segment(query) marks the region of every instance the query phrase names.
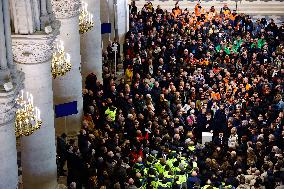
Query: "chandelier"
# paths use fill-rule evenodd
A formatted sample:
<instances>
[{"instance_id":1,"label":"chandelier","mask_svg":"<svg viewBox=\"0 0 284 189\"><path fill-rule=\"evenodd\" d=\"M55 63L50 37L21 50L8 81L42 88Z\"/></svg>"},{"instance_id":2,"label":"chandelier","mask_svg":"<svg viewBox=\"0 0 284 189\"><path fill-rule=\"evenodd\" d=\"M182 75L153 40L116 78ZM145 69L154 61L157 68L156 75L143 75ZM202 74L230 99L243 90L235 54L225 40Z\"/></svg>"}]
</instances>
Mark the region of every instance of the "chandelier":
<instances>
[{"instance_id":1,"label":"chandelier","mask_svg":"<svg viewBox=\"0 0 284 189\"><path fill-rule=\"evenodd\" d=\"M79 32L82 34L87 32L92 29L94 25L93 18L93 14L92 14L87 10L88 4L84 2L82 2L82 8L80 12L79 19Z\"/></svg>"},{"instance_id":2,"label":"chandelier","mask_svg":"<svg viewBox=\"0 0 284 189\"><path fill-rule=\"evenodd\" d=\"M41 127L42 123L40 116L40 110L36 107L34 107L33 102L33 95L27 92L26 91L26 95L24 95L24 91L22 90L21 90L21 95L19 95L16 99L16 108L17 106L16 114L15 127L15 131L16 137L27 136L31 135L34 131L38 130Z\"/></svg>"},{"instance_id":3,"label":"chandelier","mask_svg":"<svg viewBox=\"0 0 284 189\"><path fill-rule=\"evenodd\" d=\"M68 72L71 70L72 66L70 62L70 55L67 53L65 53L64 48L63 41L56 39L55 41L54 50L52 58L51 68L52 76L55 80L56 77L63 76Z\"/></svg>"}]
</instances>

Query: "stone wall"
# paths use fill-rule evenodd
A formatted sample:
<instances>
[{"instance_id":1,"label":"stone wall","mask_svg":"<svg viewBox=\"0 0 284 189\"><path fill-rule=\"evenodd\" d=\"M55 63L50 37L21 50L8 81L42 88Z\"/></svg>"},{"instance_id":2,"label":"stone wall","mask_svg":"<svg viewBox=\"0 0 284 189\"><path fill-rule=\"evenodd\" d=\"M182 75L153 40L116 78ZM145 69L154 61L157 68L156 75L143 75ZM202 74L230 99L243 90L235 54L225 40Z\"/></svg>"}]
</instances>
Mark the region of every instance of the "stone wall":
<instances>
[{"instance_id":1,"label":"stone wall","mask_svg":"<svg viewBox=\"0 0 284 189\"><path fill-rule=\"evenodd\" d=\"M219 1L213 0L204 0L206 1L201 1L201 5L207 10L212 6L214 6L218 11L225 4L223 3L227 3L230 9L236 9L236 5L237 3L238 11L248 14L253 15L283 15L284 17L284 0L274 0L270 1L266 0L240 0L232 1L217 0ZM136 5L140 10L143 6L143 5L149 1L152 2L156 9L157 5L161 5L161 8L166 9L170 11L174 6L176 2L176 0L136 0ZM179 3L180 8L185 9L183 8L187 8L190 10L194 10L194 6L196 5L197 1L180 0Z\"/></svg>"}]
</instances>

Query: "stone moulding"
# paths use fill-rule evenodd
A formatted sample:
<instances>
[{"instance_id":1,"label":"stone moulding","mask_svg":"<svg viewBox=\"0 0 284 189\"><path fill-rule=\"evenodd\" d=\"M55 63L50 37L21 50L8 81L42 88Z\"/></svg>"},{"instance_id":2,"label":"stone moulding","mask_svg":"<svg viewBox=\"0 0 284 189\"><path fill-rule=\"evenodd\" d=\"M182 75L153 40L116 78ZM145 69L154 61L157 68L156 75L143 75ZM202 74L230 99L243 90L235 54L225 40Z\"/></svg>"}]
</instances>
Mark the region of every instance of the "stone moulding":
<instances>
[{"instance_id":1,"label":"stone moulding","mask_svg":"<svg viewBox=\"0 0 284 189\"><path fill-rule=\"evenodd\" d=\"M53 42L55 39L58 33L58 28L54 29L53 28L53 32L49 34L37 34L37 33L30 35L21 35L13 34L12 37L12 44L13 58L15 62L23 64L32 64L41 63L50 60L52 56L53 46Z\"/></svg>"},{"instance_id":2,"label":"stone moulding","mask_svg":"<svg viewBox=\"0 0 284 189\"><path fill-rule=\"evenodd\" d=\"M15 113L16 109L17 108L13 107L7 112L3 113L0 114L0 127L6 125L8 123L12 122L15 118Z\"/></svg>"},{"instance_id":3,"label":"stone moulding","mask_svg":"<svg viewBox=\"0 0 284 189\"><path fill-rule=\"evenodd\" d=\"M78 16L80 12L81 2L80 0L51 0L52 8L56 18L59 19L63 19L70 18L76 16Z\"/></svg>"},{"instance_id":4,"label":"stone moulding","mask_svg":"<svg viewBox=\"0 0 284 189\"><path fill-rule=\"evenodd\" d=\"M16 107L15 106L15 100L20 90L24 88L23 82L24 78L24 76L23 72L17 71L17 75L14 77L13 78L13 90L7 92L3 91L0 91L0 127L14 120L15 116Z\"/></svg>"}]
</instances>

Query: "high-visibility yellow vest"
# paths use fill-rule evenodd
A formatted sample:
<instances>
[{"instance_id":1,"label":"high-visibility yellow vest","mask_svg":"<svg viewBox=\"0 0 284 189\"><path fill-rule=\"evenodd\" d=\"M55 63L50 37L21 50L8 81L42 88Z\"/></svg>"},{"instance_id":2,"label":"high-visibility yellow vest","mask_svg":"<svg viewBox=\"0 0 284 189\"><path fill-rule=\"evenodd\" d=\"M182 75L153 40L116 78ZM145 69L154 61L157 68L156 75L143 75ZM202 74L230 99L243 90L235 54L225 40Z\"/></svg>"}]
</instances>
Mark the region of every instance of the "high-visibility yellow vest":
<instances>
[{"instance_id":1,"label":"high-visibility yellow vest","mask_svg":"<svg viewBox=\"0 0 284 189\"><path fill-rule=\"evenodd\" d=\"M114 120L115 122L116 112L117 108L116 107L113 111L108 108L105 112L105 114L109 116L113 122Z\"/></svg>"},{"instance_id":2,"label":"high-visibility yellow vest","mask_svg":"<svg viewBox=\"0 0 284 189\"><path fill-rule=\"evenodd\" d=\"M188 146L188 148L191 152L195 151L195 146Z\"/></svg>"},{"instance_id":3,"label":"high-visibility yellow vest","mask_svg":"<svg viewBox=\"0 0 284 189\"><path fill-rule=\"evenodd\" d=\"M198 166L196 162L193 162L193 168L197 168Z\"/></svg>"},{"instance_id":4,"label":"high-visibility yellow vest","mask_svg":"<svg viewBox=\"0 0 284 189\"><path fill-rule=\"evenodd\" d=\"M210 187L212 185L206 185L202 187L200 188L202 189L206 189ZM217 187L213 187L213 189L219 189Z\"/></svg>"},{"instance_id":5,"label":"high-visibility yellow vest","mask_svg":"<svg viewBox=\"0 0 284 189\"><path fill-rule=\"evenodd\" d=\"M178 179L176 182L179 186L180 185L187 182L187 177L184 173L184 175L177 175Z\"/></svg>"},{"instance_id":6,"label":"high-visibility yellow vest","mask_svg":"<svg viewBox=\"0 0 284 189\"><path fill-rule=\"evenodd\" d=\"M159 173L163 173L164 171L165 166L161 165L159 161L158 163L157 163L154 165L157 170Z\"/></svg>"},{"instance_id":7,"label":"high-visibility yellow vest","mask_svg":"<svg viewBox=\"0 0 284 189\"><path fill-rule=\"evenodd\" d=\"M163 183L159 181L158 184L157 188L159 189L160 188L166 189L169 188L169 187L168 183Z\"/></svg>"},{"instance_id":8,"label":"high-visibility yellow vest","mask_svg":"<svg viewBox=\"0 0 284 189\"><path fill-rule=\"evenodd\" d=\"M173 171L175 175L181 171L179 167L173 167Z\"/></svg>"}]
</instances>

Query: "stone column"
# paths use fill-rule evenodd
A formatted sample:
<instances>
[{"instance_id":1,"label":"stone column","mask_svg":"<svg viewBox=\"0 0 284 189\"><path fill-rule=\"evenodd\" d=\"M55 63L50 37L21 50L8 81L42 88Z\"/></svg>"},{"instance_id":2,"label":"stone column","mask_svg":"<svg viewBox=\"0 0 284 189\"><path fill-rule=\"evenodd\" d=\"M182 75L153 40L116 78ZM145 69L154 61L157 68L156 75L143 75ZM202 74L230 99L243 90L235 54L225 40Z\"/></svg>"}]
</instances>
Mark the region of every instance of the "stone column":
<instances>
[{"instance_id":1,"label":"stone column","mask_svg":"<svg viewBox=\"0 0 284 189\"><path fill-rule=\"evenodd\" d=\"M45 0L41 0L41 15L47 15L47 1Z\"/></svg>"},{"instance_id":2,"label":"stone column","mask_svg":"<svg viewBox=\"0 0 284 189\"><path fill-rule=\"evenodd\" d=\"M128 0L117 0L116 9L116 30L117 30L116 32L118 40L121 46L120 51L122 52L118 52L122 54L123 50L122 46L124 42L125 36L125 35L129 29L129 11Z\"/></svg>"},{"instance_id":3,"label":"stone column","mask_svg":"<svg viewBox=\"0 0 284 189\"><path fill-rule=\"evenodd\" d=\"M56 18L61 22L60 33L58 39L64 41L65 52L70 54L71 58L72 69L65 76L54 79L53 82L54 99L55 105L76 101L77 101L77 108L78 112L76 115L72 115L65 117L55 119L56 130L57 134L64 132L70 135L77 134L81 126L83 110L82 85L81 66L80 45L79 22L79 16L80 0L72 0L68 1L62 0L53 0L52 3L54 13Z\"/></svg>"},{"instance_id":4,"label":"stone column","mask_svg":"<svg viewBox=\"0 0 284 189\"><path fill-rule=\"evenodd\" d=\"M3 3L3 8L4 22L5 40L6 46L7 60L7 64L10 69L14 68L13 57L12 51L11 38L11 34L10 17L9 6L9 2L4 0Z\"/></svg>"},{"instance_id":5,"label":"stone column","mask_svg":"<svg viewBox=\"0 0 284 189\"><path fill-rule=\"evenodd\" d=\"M35 13L35 11L33 11L32 2L29 0L30 1L24 0L10 0L12 16L12 19L14 27L15 33L27 34L31 34L35 32L37 27L36 27L34 15ZM36 18L36 20L39 20L39 18Z\"/></svg>"},{"instance_id":6,"label":"stone column","mask_svg":"<svg viewBox=\"0 0 284 189\"><path fill-rule=\"evenodd\" d=\"M49 17L47 7L47 0L41 0L40 3L41 1L40 9L41 7L40 15L41 25L41 29L44 30L44 28L48 25L49 25L50 20Z\"/></svg>"},{"instance_id":7,"label":"stone column","mask_svg":"<svg viewBox=\"0 0 284 189\"><path fill-rule=\"evenodd\" d=\"M47 10L48 14L53 14L52 6L51 1L53 0L46 0L47 2Z\"/></svg>"},{"instance_id":8,"label":"stone column","mask_svg":"<svg viewBox=\"0 0 284 189\"><path fill-rule=\"evenodd\" d=\"M38 107L41 112L42 124L41 128L29 136L21 138L21 161L23 172L23 183L24 189L55 189L57 186L57 173L56 156L55 135L54 120L53 101L52 80L51 71L52 45L55 38L56 29L52 34L32 35L12 35L12 45L14 57L14 62L17 63L17 68L25 73L25 90L33 94L34 98L34 105Z\"/></svg>"},{"instance_id":9,"label":"stone column","mask_svg":"<svg viewBox=\"0 0 284 189\"><path fill-rule=\"evenodd\" d=\"M104 50L106 49L110 41L113 41L115 34L115 30L114 9L114 1L112 0L100 0L100 4L101 12L100 10L101 22L104 23L111 23L111 33L109 34L102 34L102 46Z\"/></svg>"},{"instance_id":10,"label":"stone column","mask_svg":"<svg viewBox=\"0 0 284 189\"><path fill-rule=\"evenodd\" d=\"M15 124L15 99L19 87L15 84L12 90L7 92L3 89L3 85L0 85L0 142L1 146L0 147L0 188L7 189L14 189L18 188L18 175L17 156L16 145L15 128L14 130Z\"/></svg>"},{"instance_id":11,"label":"stone column","mask_svg":"<svg viewBox=\"0 0 284 189\"><path fill-rule=\"evenodd\" d=\"M24 77L22 72L10 72L9 67L13 67L13 61L9 59L11 55L7 52L11 52L10 33L9 34L10 28L9 19L7 19L8 7L7 1L3 0L0 0L0 54L0 120L0 163L0 188L7 189L13 189L18 188L18 177L17 154L16 148L15 125L15 99L17 95L20 88L24 88L22 84ZM10 88L5 87L6 83L10 83ZM11 75L11 73L16 73L15 75Z\"/></svg>"},{"instance_id":12,"label":"stone column","mask_svg":"<svg viewBox=\"0 0 284 189\"><path fill-rule=\"evenodd\" d=\"M87 32L88 33L81 34L81 45L82 71L83 85L84 87L84 82L88 74L92 72L94 72L97 76L98 80L102 81L102 58L101 37L102 37L101 33L101 29L100 8L100 0L85 0L85 1L88 5L88 11L93 14L94 21L94 25L93 29Z\"/></svg>"},{"instance_id":13,"label":"stone column","mask_svg":"<svg viewBox=\"0 0 284 189\"><path fill-rule=\"evenodd\" d=\"M109 21L111 24L111 30L110 39L112 42L115 36L115 27L116 23L115 16L115 8L114 10L115 1L118 1L116 0L108 0L108 6L109 12L108 10L109 17Z\"/></svg>"},{"instance_id":14,"label":"stone column","mask_svg":"<svg viewBox=\"0 0 284 189\"><path fill-rule=\"evenodd\" d=\"M3 5L2 0L0 0L0 42L1 40L0 47L0 70L6 70L8 68L7 61L7 57L5 41L6 41L5 35L4 18L4 17L2 9L3 11Z\"/></svg>"}]
</instances>

